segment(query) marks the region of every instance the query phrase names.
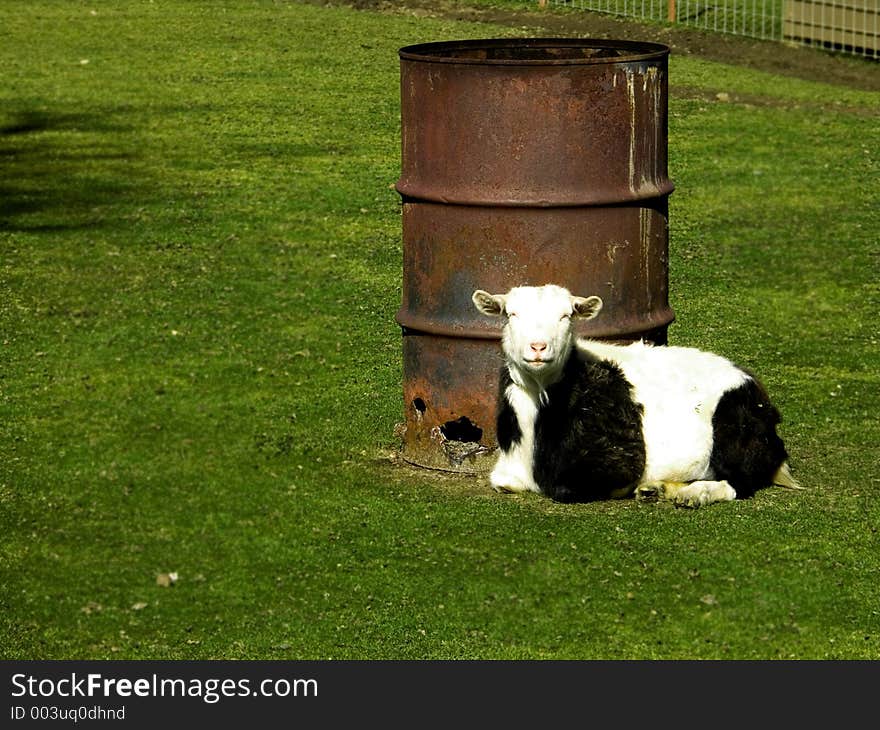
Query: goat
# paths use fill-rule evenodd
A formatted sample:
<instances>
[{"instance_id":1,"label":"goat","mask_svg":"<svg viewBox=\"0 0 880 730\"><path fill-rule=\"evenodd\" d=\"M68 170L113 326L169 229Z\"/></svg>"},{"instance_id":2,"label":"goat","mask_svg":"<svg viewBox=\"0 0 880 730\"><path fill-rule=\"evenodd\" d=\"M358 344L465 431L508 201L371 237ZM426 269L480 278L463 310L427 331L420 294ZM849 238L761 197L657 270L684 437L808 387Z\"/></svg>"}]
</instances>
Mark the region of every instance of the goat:
<instances>
[{"instance_id":1,"label":"goat","mask_svg":"<svg viewBox=\"0 0 880 730\"><path fill-rule=\"evenodd\" d=\"M500 376L496 430L500 454L489 478L495 491L542 493L561 503L634 496L642 501L669 500L679 506L695 507L752 496L756 490L775 484L800 489L790 472L787 451L775 428L782 420L758 379L719 355L686 346L652 346L640 341L627 346L574 337L572 318L593 319L603 307L598 296L578 297L558 285L517 287L502 295L478 290L471 297L477 309L485 315L506 317L501 340L505 361Z\"/></svg>"}]
</instances>

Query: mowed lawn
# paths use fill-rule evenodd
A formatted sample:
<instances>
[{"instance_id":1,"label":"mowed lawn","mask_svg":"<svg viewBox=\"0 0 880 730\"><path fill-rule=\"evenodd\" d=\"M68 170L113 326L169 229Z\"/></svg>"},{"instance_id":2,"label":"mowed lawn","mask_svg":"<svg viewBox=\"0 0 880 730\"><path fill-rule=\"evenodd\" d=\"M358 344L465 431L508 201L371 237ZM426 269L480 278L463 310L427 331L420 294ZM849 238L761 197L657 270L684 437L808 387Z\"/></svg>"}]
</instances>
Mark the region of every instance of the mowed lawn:
<instances>
[{"instance_id":1,"label":"mowed lawn","mask_svg":"<svg viewBox=\"0 0 880 730\"><path fill-rule=\"evenodd\" d=\"M400 199L393 189L401 163L397 49L418 41L534 34L534 30L269 0L86 3L19 0L0 6L0 597L0 644L5 659L536 659L669 659L880 658L880 472L878 286L880 95L673 55L670 64L670 236L671 342L714 349L760 374L782 412L793 471L808 491L765 490L750 500L693 511L626 501L561 506L539 496L496 495L482 479L438 474L401 465L393 427L403 419L400 329L393 319L401 297Z\"/></svg>"}]
</instances>

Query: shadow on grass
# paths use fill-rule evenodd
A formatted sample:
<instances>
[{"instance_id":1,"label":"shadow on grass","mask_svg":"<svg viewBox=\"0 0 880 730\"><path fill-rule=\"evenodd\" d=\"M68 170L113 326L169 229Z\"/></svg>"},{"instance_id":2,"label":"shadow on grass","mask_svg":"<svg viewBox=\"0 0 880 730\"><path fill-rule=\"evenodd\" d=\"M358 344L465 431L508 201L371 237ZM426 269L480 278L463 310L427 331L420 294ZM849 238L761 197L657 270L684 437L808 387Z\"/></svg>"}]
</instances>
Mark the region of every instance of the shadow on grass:
<instances>
[{"instance_id":1,"label":"shadow on grass","mask_svg":"<svg viewBox=\"0 0 880 730\"><path fill-rule=\"evenodd\" d=\"M148 187L133 147L132 128L113 122L113 114L67 113L25 110L12 114L10 121L0 127L0 231L56 231L89 228L109 223L110 207L122 201L140 199Z\"/></svg>"}]
</instances>

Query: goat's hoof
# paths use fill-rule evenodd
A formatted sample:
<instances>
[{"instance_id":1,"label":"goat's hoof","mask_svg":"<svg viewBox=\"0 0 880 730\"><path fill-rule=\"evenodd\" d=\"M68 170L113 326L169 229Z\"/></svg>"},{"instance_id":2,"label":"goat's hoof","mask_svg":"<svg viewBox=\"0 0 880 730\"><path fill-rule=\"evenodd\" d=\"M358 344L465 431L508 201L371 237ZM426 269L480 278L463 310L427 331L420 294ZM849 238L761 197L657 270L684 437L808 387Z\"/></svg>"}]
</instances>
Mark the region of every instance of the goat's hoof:
<instances>
[{"instance_id":1,"label":"goat's hoof","mask_svg":"<svg viewBox=\"0 0 880 730\"><path fill-rule=\"evenodd\" d=\"M674 507L689 509L698 509L705 503L697 496L685 496L677 495L673 501Z\"/></svg>"},{"instance_id":2,"label":"goat's hoof","mask_svg":"<svg viewBox=\"0 0 880 730\"><path fill-rule=\"evenodd\" d=\"M527 489L521 485L511 484L491 484L492 489L497 493L506 494L513 494L527 491Z\"/></svg>"},{"instance_id":3,"label":"goat's hoof","mask_svg":"<svg viewBox=\"0 0 880 730\"><path fill-rule=\"evenodd\" d=\"M656 502L664 497L665 491L663 485L659 483L649 484L640 485L636 488L635 493L636 500L642 502Z\"/></svg>"}]
</instances>

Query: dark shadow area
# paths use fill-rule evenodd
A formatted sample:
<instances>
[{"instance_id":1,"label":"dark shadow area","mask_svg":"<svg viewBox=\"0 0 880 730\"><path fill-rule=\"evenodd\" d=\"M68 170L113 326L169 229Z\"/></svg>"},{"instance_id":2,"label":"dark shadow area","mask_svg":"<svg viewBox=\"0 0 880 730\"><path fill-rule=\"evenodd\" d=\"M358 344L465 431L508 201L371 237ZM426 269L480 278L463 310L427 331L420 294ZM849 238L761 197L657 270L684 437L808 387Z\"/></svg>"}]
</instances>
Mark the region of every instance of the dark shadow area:
<instances>
[{"instance_id":1,"label":"dark shadow area","mask_svg":"<svg viewBox=\"0 0 880 730\"><path fill-rule=\"evenodd\" d=\"M11 120L0 126L0 231L56 231L100 226L107 223L108 208L126 198L137 199L148 189L139 166L133 164L139 157L130 141L131 127L120 125L114 118L118 110L105 115L24 110L11 115Z\"/></svg>"}]
</instances>

